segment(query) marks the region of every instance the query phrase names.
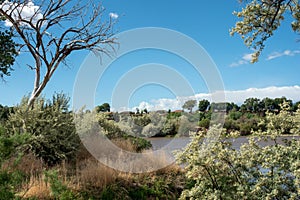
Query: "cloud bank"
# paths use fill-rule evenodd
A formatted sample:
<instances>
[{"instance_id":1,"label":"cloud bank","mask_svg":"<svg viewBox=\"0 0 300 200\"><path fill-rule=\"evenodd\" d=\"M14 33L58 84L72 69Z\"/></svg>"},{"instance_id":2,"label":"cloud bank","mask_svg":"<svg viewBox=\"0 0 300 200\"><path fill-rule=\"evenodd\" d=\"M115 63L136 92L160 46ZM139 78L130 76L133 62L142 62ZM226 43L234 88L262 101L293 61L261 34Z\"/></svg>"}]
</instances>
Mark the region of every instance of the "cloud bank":
<instances>
[{"instance_id":1,"label":"cloud bank","mask_svg":"<svg viewBox=\"0 0 300 200\"><path fill-rule=\"evenodd\" d=\"M263 88L251 88L243 90L225 91L226 99L227 102L233 102L237 104L241 104L248 98L253 97L257 98L262 99L266 97L272 98L276 98L284 96L289 99L293 100L293 102L300 101L300 86L297 85L293 86L288 86L278 87L274 86ZM146 109L150 111L159 110L169 110L169 109L173 110L182 109L183 103L187 100L195 99L198 101L202 99L207 99L211 101L211 94L201 93L194 96L184 97L178 97L175 99L168 99L164 98L160 99L152 100L149 102L142 102L138 105L134 107L127 110L135 111L137 108L142 109ZM122 111L126 111L126 108L122 108ZM116 110L120 111L119 109Z\"/></svg>"}]
</instances>

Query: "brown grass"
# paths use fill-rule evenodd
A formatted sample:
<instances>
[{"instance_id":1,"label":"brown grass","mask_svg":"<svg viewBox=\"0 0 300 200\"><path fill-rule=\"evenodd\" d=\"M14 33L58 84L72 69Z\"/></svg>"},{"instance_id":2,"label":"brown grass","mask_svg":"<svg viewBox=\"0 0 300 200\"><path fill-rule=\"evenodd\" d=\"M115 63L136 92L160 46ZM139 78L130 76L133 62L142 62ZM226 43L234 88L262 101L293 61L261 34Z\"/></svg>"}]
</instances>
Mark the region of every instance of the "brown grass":
<instances>
[{"instance_id":1,"label":"brown grass","mask_svg":"<svg viewBox=\"0 0 300 200\"><path fill-rule=\"evenodd\" d=\"M62 163L52 168L58 170L60 180L69 188L74 191L85 191L91 194L101 195L101 191L111 185L114 185L120 183L125 187L136 187L145 184L153 184L159 177L169 183L173 183L176 185L182 185L181 179L175 178L182 175L182 169L178 166L174 164L150 173L137 174L127 173L123 173L114 169L112 169L104 165L91 156L88 151L83 148L81 148L77 157L76 162L70 163ZM24 183L22 188L22 192L19 193L19 196L27 198L47 199L51 198L51 192L50 185L45 182L45 177L43 171L43 167L42 162L31 155L25 155L21 161L22 165L19 169L31 175L30 176L29 180ZM165 165L166 161L166 157L162 156L156 157L157 155L149 153L148 155L147 162L135 163L143 167L147 164L154 165ZM128 141L120 140L114 140L113 142L122 149L128 151L133 151L134 149L133 145Z\"/></svg>"},{"instance_id":2,"label":"brown grass","mask_svg":"<svg viewBox=\"0 0 300 200\"><path fill-rule=\"evenodd\" d=\"M126 140L119 138L114 139L110 140L117 146L123 150L131 152L136 152L136 146L132 144L130 140Z\"/></svg>"},{"instance_id":3,"label":"brown grass","mask_svg":"<svg viewBox=\"0 0 300 200\"><path fill-rule=\"evenodd\" d=\"M94 160L88 160L86 161L86 165L83 169L77 170L76 176L77 184L80 188L84 188L95 187L95 188L102 189L108 185L116 181L117 178L119 174L119 172L106 166L105 166L99 162Z\"/></svg>"},{"instance_id":4,"label":"brown grass","mask_svg":"<svg viewBox=\"0 0 300 200\"><path fill-rule=\"evenodd\" d=\"M23 187L24 187L23 192L22 192L18 195L24 198L30 198L34 197L38 199L49 199L49 198L51 195L50 187L49 184L46 183L44 179L44 175L39 175L41 176L32 176L31 175L30 180L27 184L26 182Z\"/></svg>"},{"instance_id":5,"label":"brown grass","mask_svg":"<svg viewBox=\"0 0 300 200\"><path fill-rule=\"evenodd\" d=\"M9 160L2 165L2 169L4 169L9 170L7 169L15 170L19 171L27 175L31 175L40 174L43 170L44 169L42 160L37 158L32 154L27 154L23 156L22 156L20 160L19 160L15 157L10 158Z\"/></svg>"}]
</instances>

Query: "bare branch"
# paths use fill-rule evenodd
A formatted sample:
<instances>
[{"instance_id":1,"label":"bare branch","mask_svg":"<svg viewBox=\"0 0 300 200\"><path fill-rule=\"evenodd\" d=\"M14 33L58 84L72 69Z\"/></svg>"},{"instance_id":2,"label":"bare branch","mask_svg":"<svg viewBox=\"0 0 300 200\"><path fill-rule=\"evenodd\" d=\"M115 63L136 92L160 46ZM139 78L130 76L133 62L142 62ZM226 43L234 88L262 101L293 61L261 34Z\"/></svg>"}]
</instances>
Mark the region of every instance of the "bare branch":
<instances>
[{"instance_id":1,"label":"bare branch","mask_svg":"<svg viewBox=\"0 0 300 200\"><path fill-rule=\"evenodd\" d=\"M87 50L95 52L100 52L110 56L114 49L114 44L116 44L116 38L113 37L114 35L113 27L115 22L110 19L103 21L103 15L104 9L101 4L95 5L91 2L82 2L79 0L76 2L69 0L42 0L39 5L35 5L30 1L26 1L13 0L15 1L6 2L0 5L0 15L5 17L11 23L14 30L23 42L22 47L26 48L35 61L34 67L30 67L35 70L35 80L31 98L29 103L32 107L35 98L39 96L58 67L65 63L65 59L74 51ZM32 12L29 17L28 12L25 14L24 10ZM44 75L40 75L42 71L46 71ZM40 70L43 66L46 70Z\"/></svg>"}]
</instances>

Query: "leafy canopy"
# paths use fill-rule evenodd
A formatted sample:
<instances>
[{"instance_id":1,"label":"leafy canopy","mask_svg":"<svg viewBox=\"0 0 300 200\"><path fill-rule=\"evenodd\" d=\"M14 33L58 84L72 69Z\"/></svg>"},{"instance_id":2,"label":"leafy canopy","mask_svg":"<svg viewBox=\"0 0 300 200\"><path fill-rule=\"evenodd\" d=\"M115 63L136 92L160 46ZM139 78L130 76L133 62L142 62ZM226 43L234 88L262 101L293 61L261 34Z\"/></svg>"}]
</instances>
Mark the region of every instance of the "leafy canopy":
<instances>
[{"instance_id":1,"label":"leafy canopy","mask_svg":"<svg viewBox=\"0 0 300 200\"><path fill-rule=\"evenodd\" d=\"M16 44L12 39L12 33L6 30L7 31L0 31L0 78L2 78L5 76L9 76L11 71L12 71L12 65L14 64L15 58L17 55Z\"/></svg>"},{"instance_id":2,"label":"leafy canopy","mask_svg":"<svg viewBox=\"0 0 300 200\"><path fill-rule=\"evenodd\" d=\"M222 137L218 138L215 143L207 144L207 137L214 136L214 132L220 131L221 127L215 126L211 127L208 131L202 131L192 134L192 140L185 148L185 149L177 154L177 159L179 163L185 165L186 175L189 180L190 184L181 194L181 199L283 199L299 199L300 195L300 153L300 140L294 140L291 136L287 141L283 141L279 136L288 132L299 134L300 127L299 108L296 113L292 114L289 102L283 102L280 113L277 115L267 111L266 121L262 122L267 124L267 130L252 131L255 136L249 137L247 143L242 144L239 148L232 145L232 139L241 134L236 131L231 133L230 135L222 134ZM269 140L269 145L262 145L262 141Z\"/></svg>"},{"instance_id":3,"label":"leafy canopy","mask_svg":"<svg viewBox=\"0 0 300 200\"><path fill-rule=\"evenodd\" d=\"M251 0L241 12L234 12L234 14L240 19L231 30L229 34L233 35L236 33L240 35L244 41L245 45L249 47L254 49L255 51L252 55L252 63L257 62L258 58L265 47L265 42L273 35L275 30L277 30L287 15L292 15L294 20L291 24L292 30L298 33L300 32L300 6L297 0Z\"/></svg>"}]
</instances>

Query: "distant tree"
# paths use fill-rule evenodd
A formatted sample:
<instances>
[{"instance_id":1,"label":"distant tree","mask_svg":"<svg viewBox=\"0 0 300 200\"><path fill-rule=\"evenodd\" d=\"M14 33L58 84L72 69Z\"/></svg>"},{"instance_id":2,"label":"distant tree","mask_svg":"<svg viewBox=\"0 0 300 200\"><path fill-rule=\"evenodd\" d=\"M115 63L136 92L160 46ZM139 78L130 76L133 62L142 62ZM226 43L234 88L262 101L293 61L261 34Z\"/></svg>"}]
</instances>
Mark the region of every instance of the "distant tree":
<instances>
[{"instance_id":1,"label":"distant tree","mask_svg":"<svg viewBox=\"0 0 300 200\"><path fill-rule=\"evenodd\" d=\"M110 112L110 107L109 103L103 103L103 104L96 107L96 111L99 113L100 112Z\"/></svg>"},{"instance_id":2,"label":"distant tree","mask_svg":"<svg viewBox=\"0 0 300 200\"><path fill-rule=\"evenodd\" d=\"M139 115L140 113L140 112L139 108L136 108L136 114Z\"/></svg>"},{"instance_id":3,"label":"distant tree","mask_svg":"<svg viewBox=\"0 0 300 200\"><path fill-rule=\"evenodd\" d=\"M245 1L248 5L239 12L234 12L234 16L235 15L242 20L236 23L234 28L231 29L230 34L233 35L236 33L240 35L244 41L245 45L255 50L254 54L252 56L252 62L257 62L259 56L265 47L265 43L274 33L279 27L287 15L291 15L294 20L291 24L293 31L299 33L300 31L300 7L298 1L288 0L253 0L249 1ZM239 1L243 3L243 0Z\"/></svg>"},{"instance_id":4,"label":"distant tree","mask_svg":"<svg viewBox=\"0 0 300 200\"><path fill-rule=\"evenodd\" d=\"M14 112L13 111L13 107L3 106L0 104L0 122L4 122L4 121L8 120L10 113Z\"/></svg>"},{"instance_id":5,"label":"distant tree","mask_svg":"<svg viewBox=\"0 0 300 200\"><path fill-rule=\"evenodd\" d=\"M103 15L104 9L101 4L93 4L97 1L93 1L84 2L79 0L75 1L66 0L48 1L26 1L13 0L9 1L3 1L0 7L0 17L4 18L6 26L2 27L13 31L13 35L17 37L16 41L20 44L20 52L26 52L33 60L33 64L28 64L29 68L35 72L35 78L32 93L28 101L28 105L32 107L36 98L40 95L52 77L54 73L61 64L66 65L66 60L72 52L83 50L88 50L97 53L111 54L112 46L115 42L113 26L114 22L113 18L103 22ZM13 62L8 62L8 66L12 63Z\"/></svg>"},{"instance_id":6,"label":"distant tree","mask_svg":"<svg viewBox=\"0 0 300 200\"><path fill-rule=\"evenodd\" d=\"M202 112L206 111L208 108L210 104L210 102L208 100L204 99L202 100L200 100L198 106L199 111Z\"/></svg>"},{"instance_id":7,"label":"distant tree","mask_svg":"<svg viewBox=\"0 0 300 200\"><path fill-rule=\"evenodd\" d=\"M221 102L217 102L219 103L212 102L210 106L210 110L213 111L226 111L226 107L227 103Z\"/></svg>"},{"instance_id":8,"label":"distant tree","mask_svg":"<svg viewBox=\"0 0 300 200\"><path fill-rule=\"evenodd\" d=\"M280 111L281 109L281 103L282 105L285 101L289 106L290 107L292 107L292 100L290 100L285 97L280 97L282 98L275 98L274 101L276 111Z\"/></svg>"},{"instance_id":9,"label":"distant tree","mask_svg":"<svg viewBox=\"0 0 300 200\"><path fill-rule=\"evenodd\" d=\"M300 101L299 101L295 103L294 103L292 107L292 109L294 112L298 110L300 103Z\"/></svg>"},{"instance_id":10,"label":"distant tree","mask_svg":"<svg viewBox=\"0 0 300 200\"><path fill-rule=\"evenodd\" d=\"M244 111L251 112L255 113L262 109L260 106L261 106L260 101L260 99L256 98L247 98L241 106L241 111Z\"/></svg>"},{"instance_id":11,"label":"distant tree","mask_svg":"<svg viewBox=\"0 0 300 200\"><path fill-rule=\"evenodd\" d=\"M192 109L196 106L197 101L195 100L189 100L187 101L186 101L182 107L184 109L188 109L190 113L192 113Z\"/></svg>"},{"instance_id":12,"label":"distant tree","mask_svg":"<svg viewBox=\"0 0 300 200\"><path fill-rule=\"evenodd\" d=\"M263 99L262 98L261 105L265 111L274 111L275 107L276 107L274 99L272 99L267 97Z\"/></svg>"},{"instance_id":13,"label":"distant tree","mask_svg":"<svg viewBox=\"0 0 300 200\"><path fill-rule=\"evenodd\" d=\"M236 104L232 102L231 103L227 102L226 105L226 112L228 112L233 111L231 110L238 111L239 110L239 106Z\"/></svg>"}]
</instances>

